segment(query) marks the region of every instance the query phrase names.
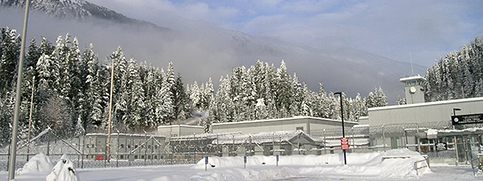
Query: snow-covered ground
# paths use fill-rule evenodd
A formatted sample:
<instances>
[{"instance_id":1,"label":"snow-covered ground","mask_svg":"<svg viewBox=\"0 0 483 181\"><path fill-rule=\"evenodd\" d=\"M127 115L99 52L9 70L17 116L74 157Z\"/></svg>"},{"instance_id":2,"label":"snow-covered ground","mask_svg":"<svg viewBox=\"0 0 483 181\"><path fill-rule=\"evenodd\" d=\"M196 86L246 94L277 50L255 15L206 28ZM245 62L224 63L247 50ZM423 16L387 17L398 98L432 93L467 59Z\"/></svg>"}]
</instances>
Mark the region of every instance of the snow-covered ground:
<instances>
[{"instance_id":1,"label":"snow-covered ground","mask_svg":"<svg viewBox=\"0 0 483 181\"><path fill-rule=\"evenodd\" d=\"M403 149L382 152L366 153L353 153L347 154L347 165L343 165L343 154L295 156L281 156L277 165L276 156L257 156L247 157L246 169L243 157L210 157L206 166L204 160L200 160L197 164L187 165L112 168L64 170L65 172L74 173L77 179L87 181L106 181L110 180L131 181L166 181L193 180L297 180L309 181L314 180L430 180L444 181L448 180L483 180L483 174L479 173L475 177L470 166L432 166L428 168L424 159L419 153ZM35 160L35 164L31 163L26 165L15 179L19 181L44 181L51 172L46 172L46 167L52 168L52 163L43 163L50 162L41 155ZM0 172L0 180L6 180L8 172ZM56 169L57 174L63 174L61 170Z\"/></svg>"}]
</instances>

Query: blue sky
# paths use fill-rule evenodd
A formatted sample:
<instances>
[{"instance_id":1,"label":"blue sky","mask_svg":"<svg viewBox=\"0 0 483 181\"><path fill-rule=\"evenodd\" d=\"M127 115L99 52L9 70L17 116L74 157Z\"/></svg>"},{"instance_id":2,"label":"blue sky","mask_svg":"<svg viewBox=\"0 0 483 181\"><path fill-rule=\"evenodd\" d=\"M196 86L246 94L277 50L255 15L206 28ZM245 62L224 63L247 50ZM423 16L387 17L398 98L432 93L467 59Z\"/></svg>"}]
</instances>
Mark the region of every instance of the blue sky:
<instances>
[{"instance_id":1,"label":"blue sky","mask_svg":"<svg viewBox=\"0 0 483 181\"><path fill-rule=\"evenodd\" d=\"M410 51L413 61L418 64L429 66L436 60L450 51L458 50L462 46L471 42L474 38L483 36L483 1L472 0L464 1L439 1L399 0L395 1L369 0L358 1L352 0L251 0L182 0L178 1L170 0L87 0L109 8L131 17L152 22L162 26L181 28L186 28L186 24L208 24L257 36L266 36L281 39L290 43L315 47L336 46L352 47L385 56L396 60L410 62Z\"/></svg>"}]
</instances>

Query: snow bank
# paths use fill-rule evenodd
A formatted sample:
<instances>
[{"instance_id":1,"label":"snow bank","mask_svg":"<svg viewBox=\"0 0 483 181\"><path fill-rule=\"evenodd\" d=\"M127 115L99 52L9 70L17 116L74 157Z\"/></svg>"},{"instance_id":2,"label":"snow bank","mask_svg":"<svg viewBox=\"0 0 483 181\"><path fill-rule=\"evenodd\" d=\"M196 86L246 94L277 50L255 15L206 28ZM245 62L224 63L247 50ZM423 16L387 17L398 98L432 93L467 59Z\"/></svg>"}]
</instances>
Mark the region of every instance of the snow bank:
<instances>
[{"instance_id":1,"label":"snow bank","mask_svg":"<svg viewBox=\"0 0 483 181\"><path fill-rule=\"evenodd\" d=\"M317 156L313 155L280 156L279 167L293 167L298 169L290 172L279 169L272 169L268 170L260 169L261 166L276 168L276 156L255 156L247 157L247 169L244 169L244 161L243 157L209 157L208 166L208 170L216 170L230 168L230 173L223 172L225 179L227 174L232 174L239 175L247 179L264 179L262 178L251 178L250 175L277 175L276 178L282 178L293 174L314 175L314 176L322 174L333 175L337 174L358 176L359 175L379 177L403 178L412 177L417 177L420 175L431 172L423 156L416 152L405 149L399 149L383 152L361 153L347 153L347 165L343 165L343 154L337 154L321 155ZM205 169L205 160L201 159L192 169ZM277 172L275 173L255 173L257 172ZM244 170L248 174L244 174L240 173ZM258 169L256 170L248 170L250 169Z\"/></svg>"},{"instance_id":2,"label":"snow bank","mask_svg":"<svg viewBox=\"0 0 483 181\"><path fill-rule=\"evenodd\" d=\"M73 163L68 159L67 155L64 154L54 167L51 173L46 177L46 181L80 181L74 169Z\"/></svg>"},{"instance_id":3,"label":"snow bank","mask_svg":"<svg viewBox=\"0 0 483 181\"><path fill-rule=\"evenodd\" d=\"M23 167L18 169L16 172L17 175L34 173L48 173L52 170L53 166L53 165L50 159L45 154L41 153L39 153L30 159Z\"/></svg>"}]
</instances>

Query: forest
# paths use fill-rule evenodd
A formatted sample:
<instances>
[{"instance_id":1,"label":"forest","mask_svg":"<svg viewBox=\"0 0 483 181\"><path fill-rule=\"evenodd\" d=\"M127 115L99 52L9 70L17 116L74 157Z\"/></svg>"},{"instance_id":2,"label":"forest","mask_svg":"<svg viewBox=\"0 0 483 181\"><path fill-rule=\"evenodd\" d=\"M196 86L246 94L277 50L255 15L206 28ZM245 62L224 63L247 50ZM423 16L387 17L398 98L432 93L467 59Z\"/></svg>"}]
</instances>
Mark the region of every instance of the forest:
<instances>
[{"instance_id":1,"label":"forest","mask_svg":"<svg viewBox=\"0 0 483 181\"><path fill-rule=\"evenodd\" d=\"M428 102L447 100L464 98L477 97L483 96L483 42L482 38L475 38L475 40L469 44L462 47L460 50L451 52L444 56L431 67L427 69L426 77L426 81L424 85L425 91L425 97Z\"/></svg>"},{"instance_id":2,"label":"forest","mask_svg":"<svg viewBox=\"0 0 483 181\"><path fill-rule=\"evenodd\" d=\"M340 119L340 111L339 98L325 91L322 83L318 91L309 90L305 84L299 80L296 74L290 75L283 60L279 66L260 61L248 68L242 66L233 69L231 75L221 76L218 88L214 88L211 78L203 83L184 84L181 75L176 73L173 63L169 63L165 69L152 66L145 62L138 63L134 58L126 59L120 46L101 62L95 53L93 44L81 49L77 38L68 34L58 37L54 44L44 37L39 42L33 38L27 47L23 71L23 80L19 123L20 139L25 139L30 119L32 123L32 136L50 127L59 138L78 136L88 133L99 132L106 132L109 111L111 75L113 72L113 128L121 132L138 132L153 130L159 125L171 124L195 117L201 117L199 124L208 130L210 125L217 122L230 122L298 116L311 116L336 119ZM16 30L6 27L0 29L0 141L2 145L9 142L13 117L15 91L21 38ZM387 105L387 98L381 88L376 88L364 98L359 94L354 98L344 96L344 116L346 120L355 121L361 116L367 115L367 108Z\"/></svg>"}]
</instances>

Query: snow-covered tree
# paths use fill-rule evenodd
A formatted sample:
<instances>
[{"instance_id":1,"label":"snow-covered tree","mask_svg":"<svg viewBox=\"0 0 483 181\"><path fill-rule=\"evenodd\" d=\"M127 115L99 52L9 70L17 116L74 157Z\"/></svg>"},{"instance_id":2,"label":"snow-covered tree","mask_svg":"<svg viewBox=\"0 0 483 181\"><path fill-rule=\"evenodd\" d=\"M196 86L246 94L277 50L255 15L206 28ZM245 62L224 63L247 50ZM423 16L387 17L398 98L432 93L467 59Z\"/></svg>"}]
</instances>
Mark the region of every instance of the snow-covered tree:
<instances>
[{"instance_id":1,"label":"snow-covered tree","mask_svg":"<svg viewBox=\"0 0 483 181\"><path fill-rule=\"evenodd\" d=\"M5 92L12 90L14 83L14 79L16 75L17 70L17 63L19 59L20 45L20 40L19 36L15 30L7 27L0 29L0 35L2 38L0 44L0 92L3 96Z\"/></svg>"}]
</instances>

